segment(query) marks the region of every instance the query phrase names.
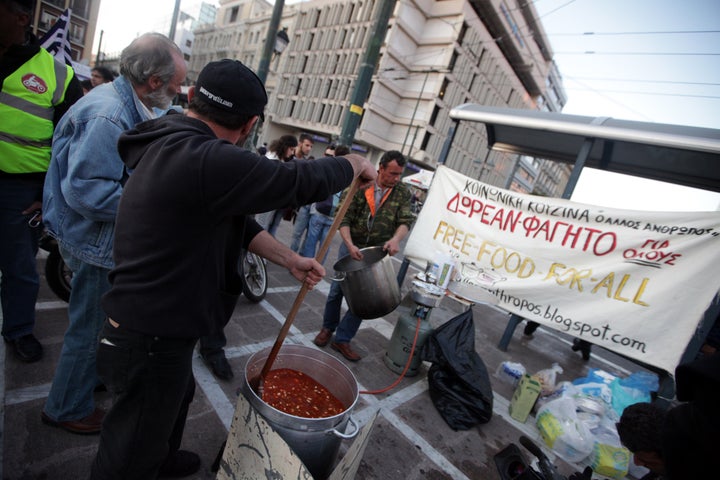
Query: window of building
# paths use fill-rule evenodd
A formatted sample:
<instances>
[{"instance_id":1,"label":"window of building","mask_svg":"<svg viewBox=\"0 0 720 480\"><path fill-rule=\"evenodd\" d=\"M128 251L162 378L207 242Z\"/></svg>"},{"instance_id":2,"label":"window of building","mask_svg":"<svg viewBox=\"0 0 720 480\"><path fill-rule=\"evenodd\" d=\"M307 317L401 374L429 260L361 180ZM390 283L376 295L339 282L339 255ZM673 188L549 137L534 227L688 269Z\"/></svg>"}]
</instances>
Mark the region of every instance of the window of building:
<instances>
[{"instance_id":1,"label":"window of building","mask_svg":"<svg viewBox=\"0 0 720 480\"><path fill-rule=\"evenodd\" d=\"M457 40L458 44L462 44L464 40L466 34L468 30L468 26L466 22L463 22L459 33L458 34Z\"/></svg>"},{"instance_id":2,"label":"window of building","mask_svg":"<svg viewBox=\"0 0 720 480\"><path fill-rule=\"evenodd\" d=\"M422 150L427 151L427 147L429 143L432 136L429 132L426 131L423 137L420 148Z\"/></svg>"},{"instance_id":3,"label":"window of building","mask_svg":"<svg viewBox=\"0 0 720 480\"><path fill-rule=\"evenodd\" d=\"M338 105L333 106L332 122L330 123L336 124L340 124L341 116L343 115L345 108Z\"/></svg>"},{"instance_id":4,"label":"window of building","mask_svg":"<svg viewBox=\"0 0 720 480\"><path fill-rule=\"evenodd\" d=\"M367 1L359 2L357 7L359 10L357 14L357 21L370 21L371 17L375 4L375 2L371 0Z\"/></svg>"},{"instance_id":5,"label":"window of building","mask_svg":"<svg viewBox=\"0 0 720 480\"><path fill-rule=\"evenodd\" d=\"M444 78L443 81L441 89L438 95L438 99L443 99L447 90L449 86L450 82L448 78Z\"/></svg>"},{"instance_id":6,"label":"window of building","mask_svg":"<svg viewBox=\"0 0 720 480\"><path fill-rule=\"evenodd\" d=\"M458 52L455 50L452 55L451 59L448 65L448 67L450 70L454 70L458 57Z\"/></svg>"},{"instance_id":7,"label":"window of building","mask_svg":"<svg viewBox=\"0 0 720 480\"><path fill-rule=\"evenodd\" d=\"M69 37L71 41L78 43L84 43L85 37L85 32L86 30L84 25L78 24L71 22L70 24Z\"/></svg>"},{"instance_id":8,"label":"window of building","mask_svg":"<svg viewBox=\"0 0 720 480\"><path fill-rule=\"evenodd\" d=\"M89 17L89 0L73 0L70 5L70 7L72 10L72 14L80 17L87 18Z\"/></svg>"},{"instance_id":9,"label":"window of building","mask_svg":"<svg viewBox=\"0 0 720 480\"><path fill-rule=\"evenodd\" d=\"M347 28L343 28L339 30L338 35L338 41L337 45L341 47L345 45L345 40L347 33Z\"/></svg>"},{"instance_id":10,"label":"window of building","mask_svg":"<svg viewBox=\"0 0 720 480\"><path fill-rule=\"evenodd\" d=\"M348 46L353 47L355 46L356 34L356 29L354 28L350 28L350 33L348 37Z\"/></svg>"},{"instance_id":11,"label":"window of building","mask_svg":"<svg viewBox=\"0 0 720 480\"><path fill-rule=\"evenodd\" d=\"M229 14L227 23L234 23L237 21L239 10L239 6L234 6L229 10Z\"/></svg>"},{"instance_id":12,"label":"window of building","mask_svg":"<svg viewBox=\"0 0 720 480\"><path fill-rule=\"evenodd\" d=\"M435 105L428 124L431 126L434 126L438 116L440 109L439 105Z\"/></svg>"},{"instance_id":13,"label":"window of building","mask_svg":"<svg viewBox=\"0 0 720 480\"><path fill-rule=\"evenodd\" d=\"M54 24L57 20L59 16L46 12L48 11L42 11L41 16L39 22L39 27L45 30L49 30Z\"/></svg>"},{"instance_id":14,"label":"window of building","mask_svg":"<svg viewBox=\"0 0 720 480\"><path fill-rule=\"evenodd\" d=\"M326 79L325 82L325 90L323 95L321 95L325 98L330 98L331 91L332 91L335 80L331 79Z\"/></svg>"}]
</instances>

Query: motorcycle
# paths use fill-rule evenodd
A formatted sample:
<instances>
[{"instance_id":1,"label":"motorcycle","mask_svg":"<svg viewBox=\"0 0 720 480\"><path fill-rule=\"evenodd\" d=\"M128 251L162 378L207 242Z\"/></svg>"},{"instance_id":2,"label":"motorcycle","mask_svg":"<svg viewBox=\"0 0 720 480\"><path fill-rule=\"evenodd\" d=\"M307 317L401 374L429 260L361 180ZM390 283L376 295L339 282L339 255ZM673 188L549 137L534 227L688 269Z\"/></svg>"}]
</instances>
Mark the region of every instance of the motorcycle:
<instances>
[{"instance_id":1,"label":"motorcycle","mask_svg":"<svg viewBox=\"0 0 720 480\"><path fill-rule=\"evenodd\" d=\"M44 230L39 240L39 248L49 253L45 263L45 275L47 283L52 292L63 301L68 302L70 297L71 288L72 272L65 263L59 251L57 240L47 233L48 232Z\"/></svg>"},{"instance_id":2,"label":"motorcycle","mask_svg":"<svg viewBox=\"0 0 720 480\"><path fill-rule=\"evenodd\" d=\"M55 295L65 302L69 301L71 289L72 272L65 263L59 251L57 240L44 231L39 241L39 247L47 252L48 256L45 263L45 275L48 286ZM265 298L268 286L267 281L267 273L265 261L262 257L243 249L237 267L237 271L242 281L242 292L250 302L258 303Z\"/></svg>"},{"instance_id":3,"label":"motorcycle","mask_svg":"<svg viewBox=\"0 0 720 480\"><path fill-rule=\"evenodd\" d=\"M239 260L237 270L242 280L242 291L246 298L252 302L257 303L263 300L266 295L268 286L267 281L267 273L265 261L262 257L243 249Z\"/></svg>"}]
</instances>

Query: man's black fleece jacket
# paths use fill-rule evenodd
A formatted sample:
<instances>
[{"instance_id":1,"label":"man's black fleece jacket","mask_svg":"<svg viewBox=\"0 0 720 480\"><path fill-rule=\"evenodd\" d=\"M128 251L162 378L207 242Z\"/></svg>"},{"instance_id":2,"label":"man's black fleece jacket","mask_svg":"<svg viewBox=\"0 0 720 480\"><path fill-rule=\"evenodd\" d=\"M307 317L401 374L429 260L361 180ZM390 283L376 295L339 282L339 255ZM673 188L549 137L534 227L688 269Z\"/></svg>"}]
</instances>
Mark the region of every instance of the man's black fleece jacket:
<instances>
[{"instance_id":1,"label":"man's black fleece jacket","mask_svg":"<svg viewBox=\"0 0 720 480\"><path fill-rule=\"evenodd\" d=\"M123 191L117 214L113 255L115 267L110 274L111 289L103 298L102 304L108 316L129 330L162 337L197 338L208 334L213 324L223 326L228 320L226 306L238 293L228 288L228 262L229 239L237 238L238 224L244 224L244 247L261 229L255 222L243 216L321 200L349 185L353 177L352 165L343 157L318 159L310 162L274 162L219 139L203 121L177 114L170 114L160 118L141 123L121 136L118 143L119 153L131 173Z\"/></svg>"}]
</instances>

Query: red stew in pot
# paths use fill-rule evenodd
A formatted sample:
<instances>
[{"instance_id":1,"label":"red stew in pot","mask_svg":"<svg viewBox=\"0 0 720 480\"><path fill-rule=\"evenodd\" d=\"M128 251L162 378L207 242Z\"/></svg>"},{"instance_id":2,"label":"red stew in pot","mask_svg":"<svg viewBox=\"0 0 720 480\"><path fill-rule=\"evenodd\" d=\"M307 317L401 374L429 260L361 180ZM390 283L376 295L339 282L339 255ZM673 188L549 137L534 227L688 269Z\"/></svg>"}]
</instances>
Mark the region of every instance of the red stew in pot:
<instances>
[{"instance_id":1,"label":"red stew in pot","mask_svg":"<svg viewBox=\"0 0 720 480\"><path fill-rule=\"evenodd\" d=\"M325 387L303 372L291 369L277 369L269 372L264 380L262 398L264 402L276 409L294 416L306 418L322 418L334 416L343 412L345 408L341 402Z\"/></svg>"}]
</instances>

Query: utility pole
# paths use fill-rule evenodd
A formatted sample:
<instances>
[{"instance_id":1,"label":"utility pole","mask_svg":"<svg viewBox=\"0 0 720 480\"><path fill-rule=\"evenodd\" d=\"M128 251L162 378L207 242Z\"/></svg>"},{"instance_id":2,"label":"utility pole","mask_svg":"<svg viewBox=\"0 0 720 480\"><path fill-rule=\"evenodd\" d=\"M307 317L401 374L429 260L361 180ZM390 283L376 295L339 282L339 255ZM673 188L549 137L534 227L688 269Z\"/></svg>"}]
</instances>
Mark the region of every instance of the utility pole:
<instances>
[{"instance_id":1,"label":"utility pole","mask_svg":"<svg viewBox=\"0 0 720 480\"><path fill-rule=\"evenodd\" d=\"M380 49L385 39L389 21L397 0L382 0L369 34L371 39L365 51L363 61L359 70L350 105L344 119L343 125L339 139L339 143L351 147L356 131L363 113L363 106L369 92L371 81L379 55Z\"/></svg>"},{"instance_id":2,"label":"utility pole","mask_svg":"<svg viewBox=\"0 0 720 480\"><path fill-rule=\"evenodd\" d=\"M256 72L258 77L264 85L267 79L270 64L277 40L278 30L284 6L284 0L276 0L274 6L269 25L258 68ZM262 126L262 120L259 118L254 126L252 131L244 143L244 148L254 152L255 150L259 132Z\"/></svg>"},{"instance_id":3,"label":"utility pole","mask_svg":"<svg viewBox=\"0 0 720 480\"><path fill-rule=\"evenodd\" d=\"M176 31L176 26L178 21L180 8L181 0L176 0L173 12L169 33L170 40L174 42L174 39Z\"/></svg>"},{"instance_id":4,"label":"utility pole","mask_svg":"<svg viewBox=\"0 0 720 480\"><path fill-rule=\"evenodd\" d=\"M104 56L102 53L102 47L104 32L105 31L101 29L99 39L98 47L98 51L96 56L95 65L102 65L104 62Z\"/></svg>"}]
</instances>

